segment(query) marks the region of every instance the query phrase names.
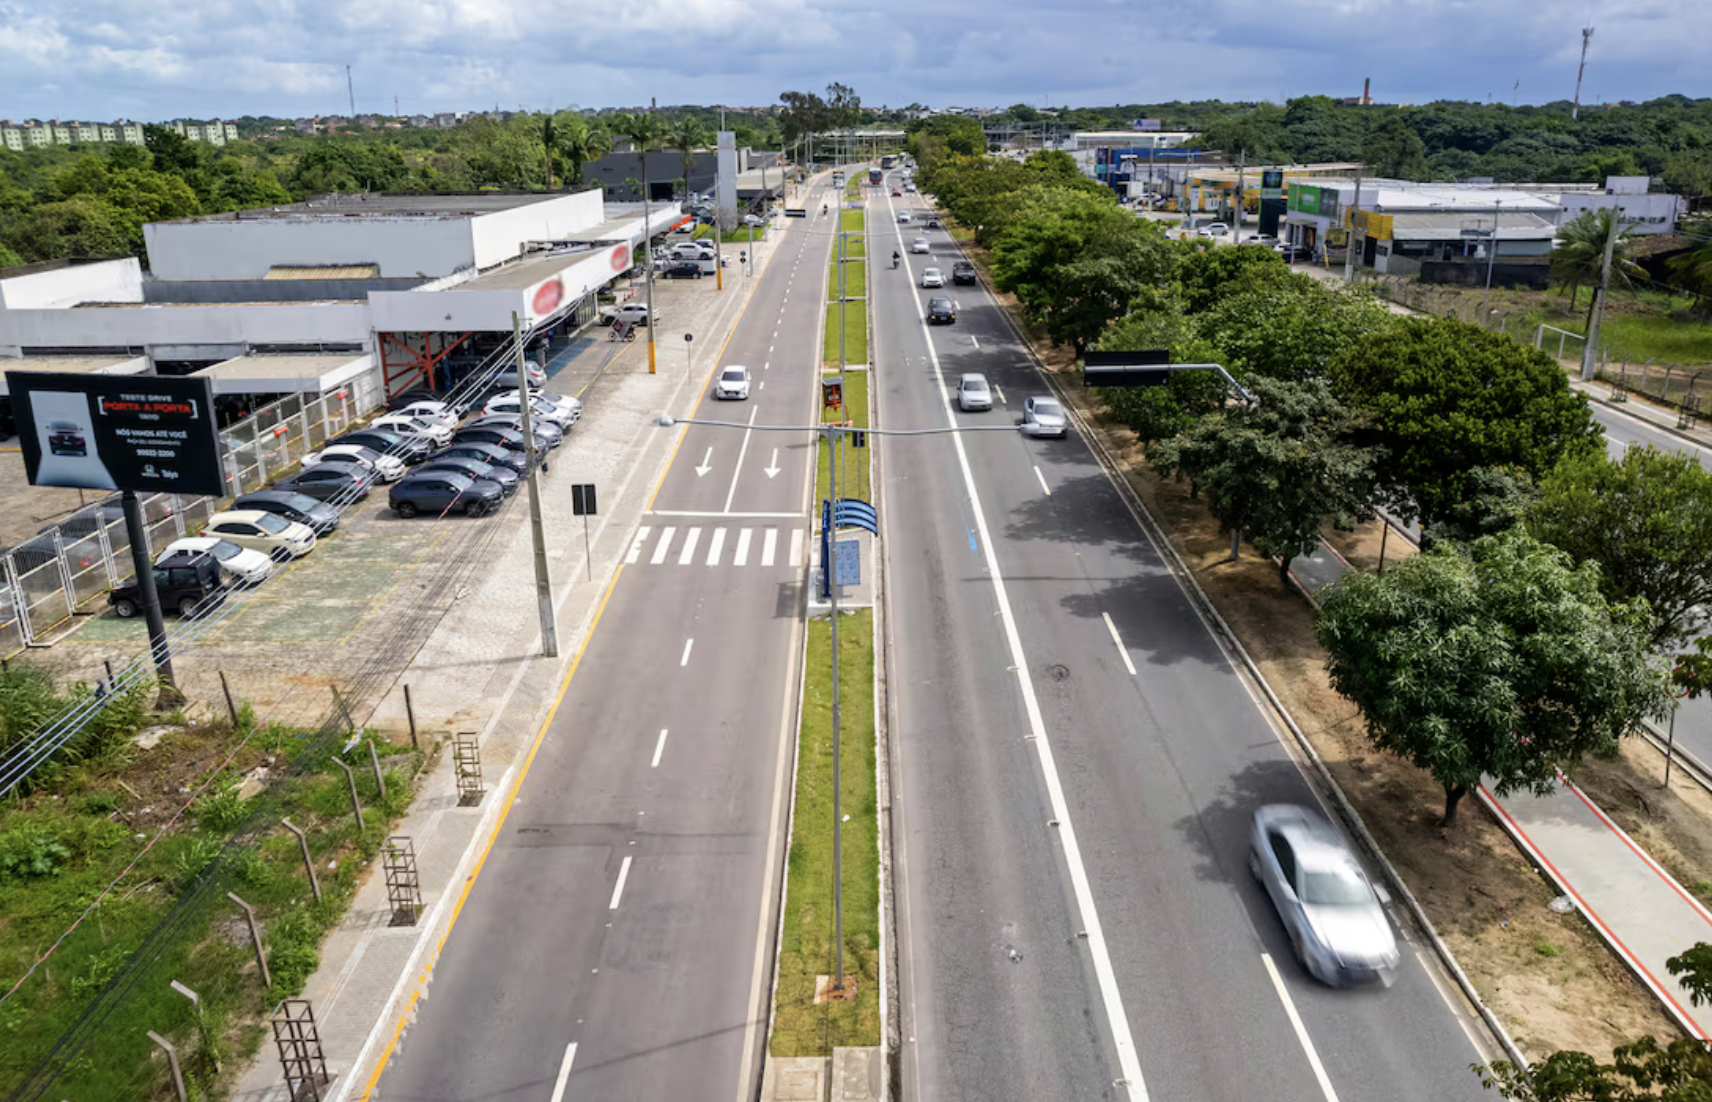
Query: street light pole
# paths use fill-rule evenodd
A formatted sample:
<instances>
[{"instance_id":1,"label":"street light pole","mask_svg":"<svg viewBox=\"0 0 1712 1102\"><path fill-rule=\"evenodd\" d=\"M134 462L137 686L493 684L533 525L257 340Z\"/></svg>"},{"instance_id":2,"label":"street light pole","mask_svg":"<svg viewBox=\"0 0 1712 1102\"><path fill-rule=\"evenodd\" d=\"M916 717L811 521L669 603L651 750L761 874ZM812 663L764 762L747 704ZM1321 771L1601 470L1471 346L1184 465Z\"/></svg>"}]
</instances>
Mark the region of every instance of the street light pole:
<instances>
[{"instance_id":1,"label":"street light pole","mask_svg":"<svg viewBox=\"0 0 1712 1102\"><path fill-rule=\"evenodd\" d=\"M532 407L533 393L528 375L519 316L512 312L519 381L520 412L526 452L526 473L538 614L542 639L542 654L547 657L557 657L556 617L552 596L550 573L545 544L544 529L539 487L539 467L536 443L532 425Z\"/></svg>"},{"instance_id":2,"label":"street light pole","mask_svg":"<svg viewBox=\"0 0 1712 1102\"><path fill-rule=\"evenodd\" d=\"M1501 218L1501 199L1495 205L1495 216L1494 229L1489 250L1488 263L1485 284L1485 290L1489 292L1491 288L1496 255L1498 246L1498 236Z\"/></svg>"}]
</instances>

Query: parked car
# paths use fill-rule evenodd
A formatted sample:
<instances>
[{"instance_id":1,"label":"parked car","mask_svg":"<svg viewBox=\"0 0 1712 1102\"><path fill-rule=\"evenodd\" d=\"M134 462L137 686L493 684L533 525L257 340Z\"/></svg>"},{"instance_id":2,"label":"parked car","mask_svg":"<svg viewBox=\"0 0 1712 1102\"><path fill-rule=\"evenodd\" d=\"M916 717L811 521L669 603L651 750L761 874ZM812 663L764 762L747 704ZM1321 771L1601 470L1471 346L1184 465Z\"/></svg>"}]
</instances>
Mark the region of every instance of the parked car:
<instances>
[{"instance_id":1,"label":"parked car","mask_svg":"<svg viewBox=\"0 0 1712 1102\"><path fill-rule=\"evenodd\" d=\"M429 401L445 402L445 395L427 387L416 387L388 397L387 406L389 410L398 411L418 402Z\"/></svg>"},{"instance_id":2,"label":"parked car","mask_svg":"<svg viewBox=\"0 0 1712 1102\"><path fill-rule=\"evenodd\" d=\"M455 440L453 444L435 455L434 459L467 459L499 467L506 467L520 474L526 470L526 460L523 454L495 444Z\"/></svg>"},{"instance_id":3,"label":"parked car","mask_svg":"<svg viewBox=\"0 0 1712 1102\"><path fill-rule=\"evenodd\" d=\"M384 455L365 446L354 444L329 444L319 451L306 453L301 462L304 467L312 467L330 463L343 466L353 466L372 471L381 482L392 482L404 476L406 469L404 462L396 456Z\"/></svg>"},{"instance_id":4,"label":"parked car","mask_svg":"<svg viewBox=\"0 0 1712 1102\"><path fill-rule=\"evenodd\" d=\"M550 422L532 419L531 426L538 447L548 449L557 448L563 439L563 430ZM523 429L521 414L493 413L480 416L470 422L470 428L489 427L503 427L522 433Z\"/></svg>"},{"instance_id":5,"label":"parked car","mask_svg":"<svg viewBox=\"0 0 1712 1102\"><path fill-rule=\"evenodd\" d=\"M484 515L499 504L504 492L498 482L482 479L472 479L463 474L442 471L424 474L417 471L391 487L389 498L390 507L402 518L411 518L423 513L438 515L459 510L472 517Z\"/></svg>"},{"instance_id":6,"label":"parked car","mask_svg":"<svg viewBox=\"0 0 1712 1102\"><path fill-rule=\"evenodd\" d=\"M371 475L360 470L330 466L307 468L274 483L272 489L277 492L306 496L342 506L363 500L367 497L376 481Z\"/></svg>"},{"instance_id":7,"label":"parked car","mask_svg":"<svg viewBox=\"0 0 1712 1102\"><path fill-rule=\"evenodd\" d=\"M413 437L428 440L437 446L442 446L450 440L454 430L452 425L424 420L424 419L396 414L389 414L375 420L369 427L386 431L394 432L408 439Z\"/></svg>"},{"instance_id":8,"label":"parked car","mask_svg":"<svg viewBox=\"0 0 1712 1102\"><path fill-rule=\"evenodd\" d=\"M764 227L767 223L766 218L758 214L750 213L744 215L742 220L744 225L753 228Z\"/></svg>"},{"instance_id":9,"label":"parked car","mask_svg":"<svg viewBox=\"0 0 1712 1102\"><path fill-rule=\"evenodd\" d=\"M914 254L926 254L930 252L930 244L928 238L921 236L916 238L911 242L910 251Z\"/></svg>"},{"instance_id":10,"label":"parked car","mask_svg":"<svg viewBox=\"0 0 1712 1102\"><path fill-rule=\"evenodd\" d=\"M508 360L501 369L494 373L487 381L487 390L514 390L520 386L515 360ZM543 367L533 359L525 359L525 367L530 385L537 387L545 385L548 377Z\"/></svg>"},{"instance_id":11,"label":"parked car","mask_svg":"<svg viewBox=\"0 0 1712 1102\"><path fill-rule=\"evenodd\" d=\"M952 271L952 279L954 284L961 285L971 285L978 283L978 275L975 267L972 262L965 260L959 260L954 263Z\"/></svg>"},{"instance_id":12,"label":"parked car","mask_svg":"<svg viewBox=\"0 0 1712 1102\"><path fill-rule=\"evenodd\" d=\"M979 373L965 373L960 376L957 395L959 408L966 412L991 410L993 405L993 392L986 377Z\"/></svg>"},{"instance_id":13,"label":"parked car","mask_svg":"<svg viewBox=\"0 0 1712 1102\"><path fill-rule=\"evenodd\" d=\"M485 479L500 484L505 497L515 493L522 484L522 477L518 470L506 463L485 461L467 457L451 456L443 452L416 469L416 473L437 473L450 472L474 479Z\"/></svg>"},{"instance_id":14,"label":"parked car","mask_svg":"<svg viewBox=\"0 0 1712 1102\"><path fill-rule=\"evenodd\" d=\"M923 269L920 284L923 288L942 288L944 284L944 278L939 268L930 266Z\"/></svg>"},{"instance_id":15,"label":"parked car","mask_svg":"<svg viewBox=\"0 0 1712 1102\"><path fill-rule=\"evenodd\" d=\"M446 401L433 399L420 399L402 407L394 408L392 412L399 415L412 417L432 423L453 425L458 421L460 414L458 407Z\"/></svg>"},{"instance_id":16,"label":"parked car","mask_svg":"<svg viewBox=\"0 0 1712 1102\"><path fill-rule=\"evenodd\" d=\"M627 302L613 309L611 324L627 323L634 325L648 325L650 321L650 313L648 305L642 302Z\"/></svg>"},{"instance_id":17,"label":"parked car","mask_svg":"<svg viewBox=\"0 0 1712 1102\"><path fill-rule=\"evenodd\" d=\"M751 376L748 367L741 365L726 365L721 371L714 385L714 398L719 399L748 400L750 393Z\"/></svg>"},{"instance_id":18,"label":"parked car","mask_svg":"<svg viewBox=\"0 0 1712 1102\"><path fill-rule=\"evenodd\" d=\"M1388 986L1395 978L1401 958L1391 926L1372 887L1344 839L1318 813L1301 806L1276 804L1259 807L1252 822L1248 863L1251 872L1272 900L1299 961L1309 973L1332 987L1375 982Z\"/></svg>"},{"instance_id":19,"label":"parked car","mask_svg":"<svg viewBox=\"0 0 1712 1102\"><path fill-rule=\"evenodd\" d=\"M1025 403L1022 427L1024 434L1039 437L1064 437L1067 433L1067 418L1062 406L1056 398L1039 396L1028 398Z\"/></svg>"},{"instance_id":20,"label":"parked car","mask_svg":"<svg viewBox=\"0 0 1712 1102\"><path fill-rule=\"evenodd\" d=\"M275 564L273 559L260 551L242 547L225 538L196 536L182 538L169 543L156 558L157 565L177 553L210 554L220 565L229 579L246 584L258 584L271 576Z\"/></svg>"},{"instance_id":21,"label":"parked car","mask_svg":"<svg viewBox=\"0 0 1712 1102\"><path fill-rule=\"evenodd\" d=\"M239 545L263 552L276 559L296 558L311 552L317 543L315 532L307 526L284 518L277 514L258 510L233 510L214 514L209 518L198 535L221 537Z\"/></svg>"},{"instance_id":22,"label":"parked car","mask_svg":"<svg viewBox=\"0 0 1712 1102\"><path fill-rule=\"evenodd\" d=\"M562 434L578 417L569 413L562 407L544 399L533 399L530 406L533 420L544 421L560 429ZM497 415L521 415L521 398L515 394L507 396L496 396L487 402L478 417Z\"/></svg>"},{"instance_id":23,"label":"parked car","mask_svg":"<svg viewBox=\"0 0 1712 1102\"><path fill-rule=\"evenodd\" d=\"M427 459L433 452L435 445L425 438L404 436L400 434L372 427L348 432L326 443L330 445L341 444L356 444L368 447L382 454L397 456L408 465L414 465Z\"/></svg>"},{"instance_id":24,"label":"parked car","mask_svg":"<svg viewBox=\"0 0 1712 1102\"><path fill-rule=\"evenodd\" d=\"M660 275L662 279L702 279L704 272L699 262L687 260L683 260L669 263L661 270Z\"/></svg>"},{"instance_id":25,"label":"parked car","mask_svg":"<svg viewBox=\"0 0 1712 1102\"><path fill-rule=\"evenodd\" d=\"M1307 255L1307 250L1297 244L1285 241L1273 246L1274 251L1288 262L1294 261Z\"/></svg>"},{"instance_id":26,"label":"parked car","mask_svg":"<svg viewBox=\"0 0 1712 1102\"><path fill-rule=\"evenodd\" d=\"M183 617L192 616L202 609L215 607L224 599L225 593L220 564L211 554L178 553L159 560L154 567L154 578L158 601L163 610L174 609ZM108 602L118 617L131 618L142 610L141 584L135 579L110 591Z\"/></svg>"},{"instance_id":27,"label":"parked car","mask_svg":"<svg viewBox=\"0 0 1712 1102\"><path fill-rule=\"evenodd\" d=\"M927 310L927 320L929 324L954 324L956 317L955 305L950 298L942 297L933 297L929 299Z\"/></svg>"},{"instance_id":28,"label":"parked car","mask_svg":"<svg viewBox=\"0 0 1712 1102\"><path fill-rule=\"evenodd\" d=\"M307 494L278 490L265 490L240 496L233 501L234 509L272 512L312 528L320 537L338 528L339 515L337 510Z\"/></svg>"},{"instance_id":29,"label":"parked car","mask_svg":"<svg viewBox=\"0 0 1712 1102\"><path fill-rule=\"evenodd\" d=\"M455 437L452 448L465 444L476 443L499 447L516 454L520 462L525 460L527 447L521 431L499 425L469 426L461 429ZM538 459L545 459L545 448L537 451Z\"/></svg>"},{"instance_id":30,"label":"parked car","mask_svg":"<svg viewBox=\"0 0 1712 1102\"><path fill-rule=\"evenodd\" d=\"M531 396L538 404L543 402L551 404L569 417L569 423L575 423L581 416L584 404L580 398L573 396L566 396L553 391L542 389L532 389ZM521 394L516 389L494 395L494 399L517 399Z\"/></svg>"},{"instance_id":31,"label":"parked car","mask_svg":"<svg viewBox=\"0 0 1712 1102\"><path fill-rule=\"evenodd\" d=\"M1198 236L1205 237L1220 238L1229 236L1230 232L1228 225L1216 221L1205 224L1198 228L1196 232Z\"/></svg>"}]
</instances>

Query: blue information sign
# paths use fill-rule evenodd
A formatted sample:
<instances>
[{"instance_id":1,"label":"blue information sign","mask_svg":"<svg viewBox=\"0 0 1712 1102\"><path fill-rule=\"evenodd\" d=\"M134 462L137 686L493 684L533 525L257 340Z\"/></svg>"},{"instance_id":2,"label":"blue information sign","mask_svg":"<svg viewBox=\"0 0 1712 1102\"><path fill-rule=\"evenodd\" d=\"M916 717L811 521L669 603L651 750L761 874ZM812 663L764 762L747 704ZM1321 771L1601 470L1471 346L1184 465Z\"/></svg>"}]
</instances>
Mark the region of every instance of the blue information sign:
<instances>
[{"instance_id":1,"label":"blue information sign","mask_svg":"<svg viewBox=\"0 0 1712 1102\"><path fill-rule=\"evenodd\" d=\"M840 540L835 543L834 566L835 585L856 585L860 583L860 543L855 540Z\"/></svg>"}]
</instances>

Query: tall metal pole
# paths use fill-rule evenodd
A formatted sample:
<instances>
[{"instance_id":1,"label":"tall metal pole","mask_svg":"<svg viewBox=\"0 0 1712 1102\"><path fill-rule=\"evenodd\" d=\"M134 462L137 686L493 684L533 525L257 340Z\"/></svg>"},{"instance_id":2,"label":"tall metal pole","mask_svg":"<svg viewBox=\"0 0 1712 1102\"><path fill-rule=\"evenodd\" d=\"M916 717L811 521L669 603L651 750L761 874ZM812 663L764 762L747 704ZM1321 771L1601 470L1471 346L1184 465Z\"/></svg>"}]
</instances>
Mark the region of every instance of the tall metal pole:
<instances>
[{"instance_id":1,"label":"tall metal pole","mask_svg":"<svg viewBox=\"0 0 1712 1102\"><path fill-rule=\"evenodd\" d=\"M844 988L842 930L841 857L841 704L839 684L840 651L839 646L839 586L836 579L837 507L840 500L840 472L843 436L842 430L835 429L829 441L829 461L834 529L826 545L834 552L834 562L828 566L831 583L828 588L831 613L833 799L833 857L836 966L833 989L841 992ZM839 237L839 273L838 286L840 401L844 402L845 364L845 264L848 236L841 231ZM838 218L842 223L842 204Z\"/></svg>"},{"instance_id":2,"label":"tall metal pole","mask_svg":"<svg viewBox=\"0 0 1712 1102\"><path fill-rule=\"evenodd\" d=\"M1572 121L1578 119L1579 109L1579 98L1585 67L1586 56L1591 37L1594 31L1593 27L1582 28L1583 41L1572 110Z\"/></svg>"},{"instance_id":3,"label":"tall metal pole","mask_svg":"<svg viewBox=\"0 0 1712 1102\"><path fill-rule=\"evenodd\" d=\"M646 158L647 154L646 143L639 143L644 215L644 242L647 256L645 290L647 310L647 346L649 375L657 372L655 336L655 313L653 309L654 277L651 225L649 210L649 188Z\"/></svg>"},{"instance_id":4,"label":"tall metal pole","mask_svg":"<svg viewBox=\"0 0 1712 1102\"><path fill-rule=\"evenodd\" d=\"M1245 180L1245 168L1246 150L1239 150L1239 170L1235 196L1236 204L1233 234L1233 243L1240 244L1244 215L1243 197Z\"/></svg>"},{"instance_id":5,"label":"tall metal pole","mask_svg":"<svg viewBox=\"0 0 1712 1102\"><path fill-rule=\"evenodd\" d=\"M1346 261L1344 275L1346 283L1353 280L1355 255L1355 215L1360 209L1361 186L1364 166L1358 165L1355 180L1355 186L1353 202L1351 207L1350 224L1346 237Z\"/></svg>"},{"instance_id":6,"label":"tall metal pole","mask_svg":"<svg viewBox=\"0 0 1712 1102\"><path fill-rule=\"evenodd\" d=\"M1615 243L1618 237L1622 207L1614 205L1610 210L1611 216L1603 257L1600 281L1584 348L1581 377L1582 381L1591 381L1596 377L1598 360L1597 353L1599 333L1608 292Z\"/></svg>"},{"instance_id":7,"label":"tall metal pole","mask_svg":"<svg viewBox=\"0 0 1712 1102\"><path fill-rule=\"evenodd\" d=\"M1494 229L1489 250L1485 287L1488 292L1491 288L1496 255L1498 247L1498 235L1501 218L1501 199L1496 203Z\"/></svg>"},{"instance_id":8,"label":"tall metal pole","mask_svg":"<svg viewBox=\"0 0 1712 1102\"><path fill-rule=\"evenodd\" d=\"M138 496L134 490L124 490L122 494L122 505L151 651L163 697L176 698L179 694L173 671L156 584L147 529L144 523Z\"/></svg>"},{"instance_id":9,"label":"tall metal pole","mask_svg":"<svg viewBox=\"0 0 1712 1102\"><path fill-rule=\"evenodd\" d=\"M532 393L527 372L519 316L513 311L514 339L516 343L522 425L526 448L526 466L535 580L543 656L556 657L558 653L555 614L545 542L539 487L539 467L532 425Z\"/></svg>"}]
</instances>

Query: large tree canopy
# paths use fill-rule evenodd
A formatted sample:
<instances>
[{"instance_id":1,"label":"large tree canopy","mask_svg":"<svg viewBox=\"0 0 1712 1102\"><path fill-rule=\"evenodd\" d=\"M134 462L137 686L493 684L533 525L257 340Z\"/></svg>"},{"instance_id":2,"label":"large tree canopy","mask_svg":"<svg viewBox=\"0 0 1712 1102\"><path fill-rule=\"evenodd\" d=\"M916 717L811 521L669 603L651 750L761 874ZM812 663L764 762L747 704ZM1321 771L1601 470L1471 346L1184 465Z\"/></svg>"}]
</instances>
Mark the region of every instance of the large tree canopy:
<instances>
[{"instance_id":1,"label":"large tree canopy","mask_svg":"<svg viewBox=\"0 0 1712 1102\"><path fill-rule=\"evenodd\" d=\"M1477 541L1468 552L1446 543L1376 575L1352 572L1324 592L1316 628L1334 687L1360 708L1372 743L1430 772L1446 793L1444 823L1452 824L1459 799L1487 777L1501 796L1519 790L1550 791L1559 766L1571 766L1586 751L1609 747L1645 716L1663 714L1669 705L1668 672L1647 645L1651 619L1643 602L1609 602L1600 591L1597 565L1573 565L1567 554L1516 529Z\"/></svg>"},{"instance_id":2,"label":"large tree canopy","mask_svg":"<svg viewBox=\"0 0 1712 1102\"><path fill-rule=\"evenodd\" d=\"M1471 492L1470 472L1483 467L1513 467L1539 481L1562 459L1598 451L1599 431L1582 396L1573 393L1562 370L1543 353L1465 322L1436 319L1405 319L1366 334L1333 360L1331 372L1334 389L1346 402L1370 415L1375 440L1388 454L1380 472L1382 488L1398 513L1430 523L1441 520Z\"/></svg>"}]
</instances>

